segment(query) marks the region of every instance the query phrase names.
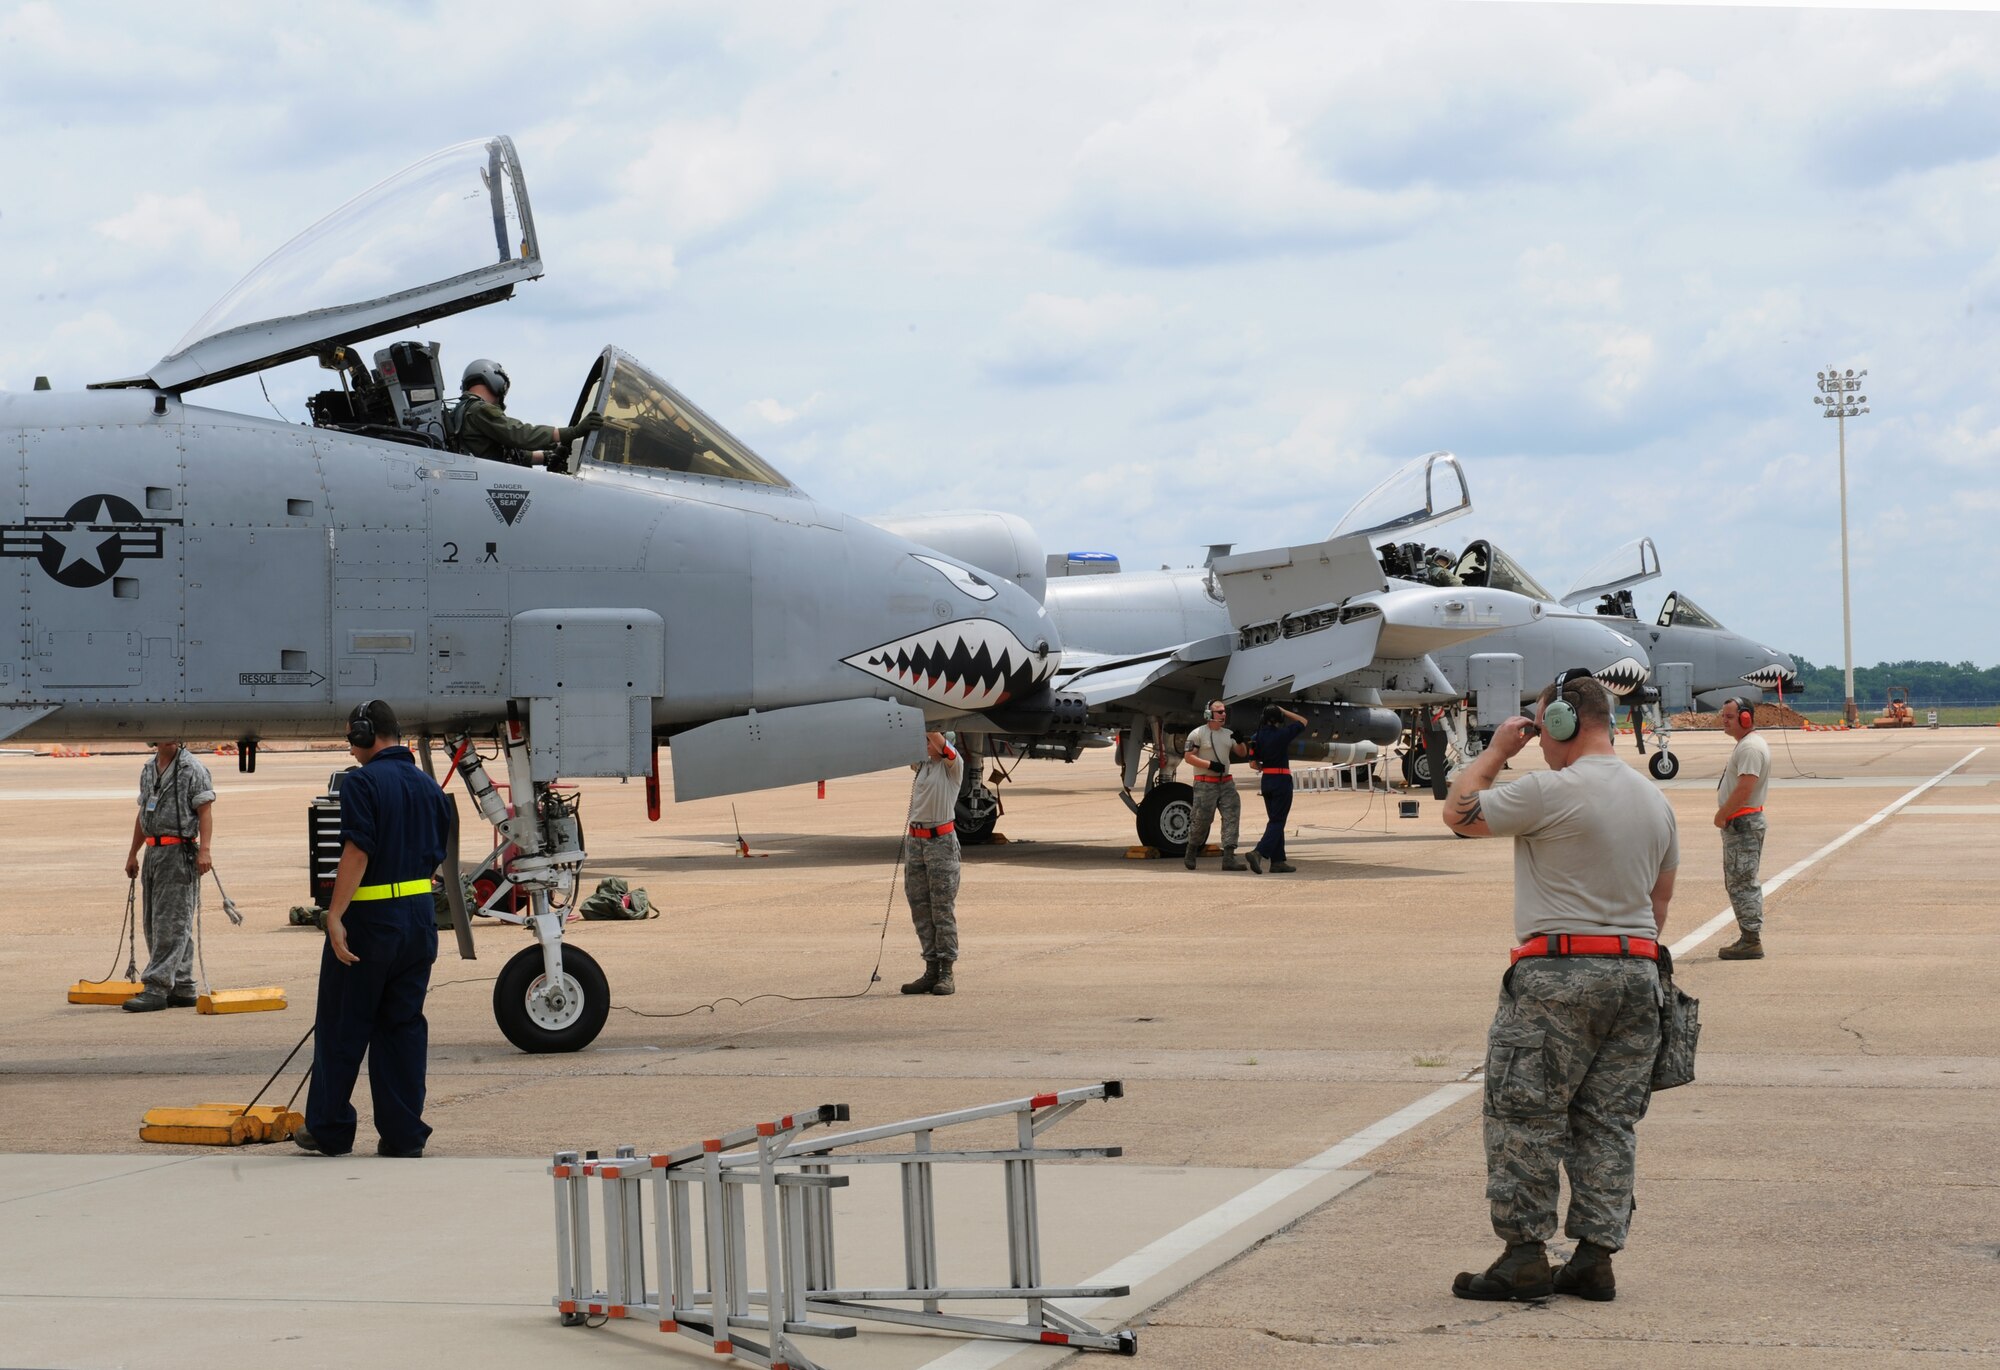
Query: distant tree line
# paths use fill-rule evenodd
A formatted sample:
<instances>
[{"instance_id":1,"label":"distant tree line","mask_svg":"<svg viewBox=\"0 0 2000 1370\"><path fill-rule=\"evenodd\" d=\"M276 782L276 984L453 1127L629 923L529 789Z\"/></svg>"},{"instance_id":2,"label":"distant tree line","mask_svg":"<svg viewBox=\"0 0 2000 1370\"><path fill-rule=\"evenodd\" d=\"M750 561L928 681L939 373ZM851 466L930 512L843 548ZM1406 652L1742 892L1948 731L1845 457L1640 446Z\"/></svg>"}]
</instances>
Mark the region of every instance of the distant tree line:
<instances>
[{"instance_id":1,"label":"distant tree line","mask_svg":"<svg viewBox=\"0 0 2000 1370\"><path fill-rule=\"evenodd\" d=\"M1855 697L1861 704L1879 705L1890 685L1908 687L1914 702L1947 702L1978 703L2000 701L2000 666L1981 669L1969 660L1951 664L1940 661L1900 661L1855 667ZM1795 656L1799 671L1798 685L1787 689L1787 698L1806 702L1841 701L1845 698L1844 673L1839 665L1817 665Z\"/></svg>"}]
</instances>

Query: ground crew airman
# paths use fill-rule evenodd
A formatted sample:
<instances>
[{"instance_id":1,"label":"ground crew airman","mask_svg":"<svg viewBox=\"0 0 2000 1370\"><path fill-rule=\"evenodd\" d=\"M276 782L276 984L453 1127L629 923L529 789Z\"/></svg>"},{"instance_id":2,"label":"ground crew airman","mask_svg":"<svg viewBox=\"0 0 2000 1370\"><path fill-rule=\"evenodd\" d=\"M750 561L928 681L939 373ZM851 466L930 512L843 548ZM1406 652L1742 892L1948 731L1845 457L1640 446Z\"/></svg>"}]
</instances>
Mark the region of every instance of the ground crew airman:
<instances>
[{"instance_id":1,"label":"ground crew airman","mask_svg":"<svg viewBox=\"0 0 2000 1370\"><path fill-rule=\"evenodd\" d=\"M904 887L927 970L921 977L900 987L902 994L952 995L955 991L954 967L959 948L954 905L960 882L960 846L955 829L956 802L965 773L965 761L941 732L933 731L926 734L926 760L911 766L915 773L908 811L904 855Z\"/></svg>"},{"instance_id":2,"label":"ground crew airman","mask_svg":"<svg viewBox=\"0 0 2000 1370\"><path fill-rule=\"evenodd\" d=\"M1241 804L1231 769L1232 761L1248 755L1248 745L1238 741L1226 725L1227 707L1219 700L1208 704L1205 723L1189 733L1183 758L1193 769L1192 821L1183 860L1186 869L1196 869L1198 856L1205 845L1217 810L1222 816L1221 845L1224 871L1239 871L1248 869L1235 853L1239 835Z\"/></svg>"},{"instance_id":3,"label":"ground crew airman","mask_svg":"<svg viewBox=\"0 0 2000 1370\"><path fill-rule=\"evenodd\" d=\"M1760 867L1767 826L1764 810L1772 757L1767 741L1755 733L1754 703L1744 699L1729 699L1721 710L1722 727L1736 743L1718 783L1718 806L1713 822L1721 830L1724 880L1740 930L1737 941L1718 950L1719 960L1763 959L1761 940L1763 913Z\"/></svg>"},{"instance_id":4,"label":"ground crew airman","mask_svg":"<svg viewBox=\"0 0 2000 1370\"><path fill-rule=\"evenodd\" d=\"M444 859L454 820L450 802L401 742L399 724L391 708L379 699L359 706L350 717L347 741L358 767L346 773L339 790L343 847L327 912L316 1009L314 1057L303 1128L293 1138L303 1150L329 1155L345 1154L353 1149L358 1120L350 1098L366 1055L379 1156L420 1158L432 1130L424 1121L428 1031L423 1008L438 944L431 877Z\"/></svg>"},{"instance_id":5,"label":"ground crew airman","mask_svg":"<svg viewBox=\"0 0 2000 1370\"><path fill-rule=\"evenodd\" d=\"M1262 874L1267 860L1273 873L1292 873L1296 868L1287 861L1283 832L1293 803L1294 789L1290 765L1290 746L1306 728L1306 718L1275 704L1265 706L1261 726L1246 743L1258 769L1260 794L1267 812L1267 826L1257 845L1245 857L1254 873Z\"/></svg>"},{"instance_id":6,"label":"ground crew airman","mask_svg":"<svg viewBox=\"0 0 2000 1370\"><path fill-rule=\"evenodd\" d=\"M462 379L463 397L457 420L458 449L471 456L525 466L544 464L551 452L561 453L570 441L603 427L603 415L590 412L575 424L565 427L529 424L506 415L504 399L511 383L503 366L489 359L477 359L467 366Z\"/></svg>"},{"instance_id":7,"label":"ground crew airman","mask_svg":"<svg viewBox=\"0 0 2000 1370\"><path fill-rule=\"evenodd\" d=\"M142 976L145 988L121 1006L127 1011L142 1012L195 1005L197 996L194 980L194 925L198 916L201 877L211 869L212 808L215 797L211 773L176 740L155 743L155 755L141 770L137 813L125 868L128 878L141 876L143 859L144 928L150 957Z\"/></svg>"},{"instance_id":8,"label":"ground crew airman","mask_svg":"<svg viewBox=\"0 0 2000 1370\"><path fill-rule=\"evenodd\" d=\"M1601 1302L1615 1296L1611 1255L1624 1247L1633 1206L1637 1123L1646 1111L1660 1039L1660 945L1679 858L1674 815L1662 794L1614 755L1611 698L1586 672L1576 669L1543 691L1535 723L1516 716L1495 730L1493 742L1456 778L1444 809L1444 823L1462 837L1514 836L1516 946L1489 1034L1485 1071L1484 1137L1491 1222L1507 1249L1484 1273L1460 1272L1451 1286L1456 1297L1481 1300L1535 1299L1562 1292ZM1560 1171L1567 1169L1572 1192L1564 1231L1579 1242L1570 1262L1552 1272L1544 1244L1555 1232ZM1495 787L1500 770L1538 732L1547 768Z\"/></svg>"}]
</instances>

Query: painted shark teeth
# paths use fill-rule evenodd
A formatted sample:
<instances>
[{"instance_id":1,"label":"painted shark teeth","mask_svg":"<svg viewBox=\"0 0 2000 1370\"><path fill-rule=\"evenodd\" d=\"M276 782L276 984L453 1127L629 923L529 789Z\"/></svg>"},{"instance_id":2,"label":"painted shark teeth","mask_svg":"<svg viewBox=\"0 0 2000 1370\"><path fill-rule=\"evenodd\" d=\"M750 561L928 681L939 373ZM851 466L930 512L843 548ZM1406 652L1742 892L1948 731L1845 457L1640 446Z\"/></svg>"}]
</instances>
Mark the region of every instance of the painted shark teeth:
<instances>
[{"instance_id":1,"label":"painted shark teeth","mask_svg":"<svg viewBox=\"0 0 2000 1370\"><path fill-rule=\"evenodd\" d=\"M990 619L965 619L917 632L845 658L844 663L924 699L969 711L990 708L1026 694L1052 675L1061 658L1054 651L1037 656L1004 626Z\"/></svg>"},{"instance_id":2,"label":"painted shark teeth","mask_svg":"<svg viewBox=\"0 0 2000 1370\"><path fill-rule=\"evenodd\" d=\"M1796 672L1788 670L1779 664L1772 663L1745 674L1743 680L1767 690L1781 684L1789 686L1796 682Z\"/></svg>"},{"instance_id":3,"label":"painted shark teeth","mask_svg":"<svg viewBox=\"0 0 2000 1370\"><path fill-rule=\"evenodd\" d=\"M1648 667L1628 656L1594 672L1594 677L1616 696L1625 697L1645 683L1649 672Z\"/></svg>"}]
</instances>

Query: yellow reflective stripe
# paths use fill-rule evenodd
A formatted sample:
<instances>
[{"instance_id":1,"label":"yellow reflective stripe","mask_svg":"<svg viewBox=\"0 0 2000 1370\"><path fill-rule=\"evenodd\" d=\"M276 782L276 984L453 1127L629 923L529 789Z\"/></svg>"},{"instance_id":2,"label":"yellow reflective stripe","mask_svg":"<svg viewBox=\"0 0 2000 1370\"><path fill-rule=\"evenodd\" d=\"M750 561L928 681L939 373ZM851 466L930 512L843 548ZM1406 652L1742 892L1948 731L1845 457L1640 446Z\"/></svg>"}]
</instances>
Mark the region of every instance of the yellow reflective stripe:
<instances>
[{"instance_id":1,"label":"yellow reflective stripe","mask_svg":"<svg viewBox=\"0 0 2000 1370\"><path fill-rule=\"evenodd\" d=\"M352 897L356 901L379 900L432 892L432 883L428 878L390 883L364 886L357 889Z\"/></svg>"}]
</instances>

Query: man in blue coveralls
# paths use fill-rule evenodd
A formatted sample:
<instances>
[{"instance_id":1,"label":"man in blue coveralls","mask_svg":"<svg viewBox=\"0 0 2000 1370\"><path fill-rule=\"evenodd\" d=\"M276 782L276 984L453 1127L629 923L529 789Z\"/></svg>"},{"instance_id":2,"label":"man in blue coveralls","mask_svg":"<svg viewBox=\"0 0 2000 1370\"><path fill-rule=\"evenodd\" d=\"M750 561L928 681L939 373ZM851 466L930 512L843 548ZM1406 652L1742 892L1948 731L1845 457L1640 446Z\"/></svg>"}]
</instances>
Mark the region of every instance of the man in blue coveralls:
<instances>
[{"instance_id":1,"label":"man in blue coveralls","mask_svg":"<svg viewBox=\"0 0 2000 1370\"><path fill-rule=\"evenodd\" d=\"M1284 830L1292 806L1294 792L1290 764L1290 745L1305 730L1306 719L1275 704L1265 706L1261 728L1249 739L1253 765L1261 771L1260 788L1267 815L1267 827L1255 849L1246 858L1254 873L1263 874L1266 860L1274 873L1292 873L1296 868L1285 859Z\"/></svg>"},{"instance_id":2,"label":"man in blue coveralls","mask_svg":"<svg viewBox=\"0 0 2000 1370\"><path fill-rule=\"evenodd\" d=\"M350 1100L365 1053L380 1156L420 1158L432 1129L423 1121L428 1029L422 1009L438 947L431 877L445 857L455 811L437 784L417 767L392 710L383 701L370 701L353 711L346 738L359 768L346 773L340 786L342 852L329 904L319 981L314 1059L303 1128L293 1138L304 1150L337 1156L353 1149L358 1118Z\"/></svg>"}]
</instances>

